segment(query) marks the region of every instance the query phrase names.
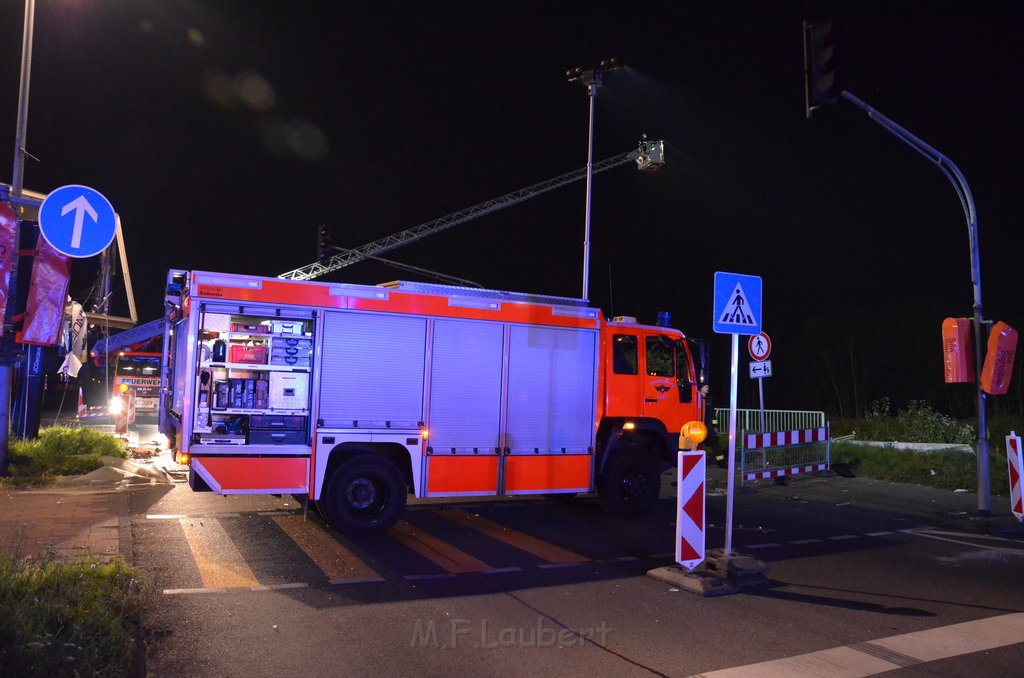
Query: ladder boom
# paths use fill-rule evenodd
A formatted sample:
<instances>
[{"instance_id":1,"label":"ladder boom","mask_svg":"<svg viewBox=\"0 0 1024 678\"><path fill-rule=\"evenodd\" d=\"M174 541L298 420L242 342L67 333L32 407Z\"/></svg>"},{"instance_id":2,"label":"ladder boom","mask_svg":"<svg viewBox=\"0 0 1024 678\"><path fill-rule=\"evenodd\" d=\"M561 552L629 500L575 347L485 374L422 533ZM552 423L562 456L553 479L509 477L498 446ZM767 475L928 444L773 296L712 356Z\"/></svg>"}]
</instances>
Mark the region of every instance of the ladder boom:
<instances>
[{"instance_id":1,"label":"ladder boom","mask_svg":"<svg viewBox=\"0 0 1024 678\"><path fill-rule=\"evenodd\" d=\"M279 275L282 279L309 280L356 263L377 254L391 250L455 226L515 204L586 177L587 168L584 167L439 218L358 247L334 255L324 263L316 262ZM593 174L637 160L644 152L642 147L607 159L593 165Z\"/></svg>"}]
</instances>

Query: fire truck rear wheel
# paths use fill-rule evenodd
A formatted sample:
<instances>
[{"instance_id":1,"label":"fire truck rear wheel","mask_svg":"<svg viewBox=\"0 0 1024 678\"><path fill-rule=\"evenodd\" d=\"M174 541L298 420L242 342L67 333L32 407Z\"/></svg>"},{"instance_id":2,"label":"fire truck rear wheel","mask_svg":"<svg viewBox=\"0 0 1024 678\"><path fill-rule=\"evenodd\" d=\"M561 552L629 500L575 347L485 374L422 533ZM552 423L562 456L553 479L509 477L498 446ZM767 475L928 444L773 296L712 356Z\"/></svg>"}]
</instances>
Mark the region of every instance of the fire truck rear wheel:
<instances>
[{"instance_id":1,"label":"fire truck rear wheel","mask_svg":"<svg viewBox=\"0 0 1024 678\"><path fill-rule=\"evenodd\" d=\"M369 536L386 532L396 521L405 507L406 499L406 486L401 472L394 463L383 457L367 454L354 457L337 468L326 485L323 495L318 505L322 507L329 522L341 532L354 536Z\"/></svg>"},{"instance_id":2,"label":"fire truck rear wheel","mask_svg":"<svg viewBox=\"0 0 1024 678\"><path fill-rule=\"evenodd\" d=\"M612 515L627 518L638 518L650 512L655 505L660 491L660 475L655 461L651 455L640 447L629 447L614 451L608 460L598 487L600 499L606 511Z\"/></svg>"}]
</instances>

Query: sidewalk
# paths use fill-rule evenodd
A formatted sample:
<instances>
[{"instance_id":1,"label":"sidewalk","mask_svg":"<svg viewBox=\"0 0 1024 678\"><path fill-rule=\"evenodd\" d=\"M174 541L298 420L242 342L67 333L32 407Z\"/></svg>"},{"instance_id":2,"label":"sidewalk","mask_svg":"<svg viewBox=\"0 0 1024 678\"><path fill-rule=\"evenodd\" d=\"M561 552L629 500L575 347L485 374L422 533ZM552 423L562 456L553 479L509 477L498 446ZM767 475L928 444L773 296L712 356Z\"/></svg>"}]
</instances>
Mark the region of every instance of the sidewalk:
<instances>
[{"instance_id":1,"label":"sidewalk","mask_svg":"<svg viewBox=\"0 0 1024 678\"><path fill-rule=\"evenodd\" d=\"M91 556L105 562L120 553L122 521L127 527L128 513L128 495L126 491L110 490L59 490L49 488L37 490L17 490L7 489L0 491L0 551L14 553L22 557L44 558L49 556L63 558Z\"/></svg>"},{"instance_id":2,"label":"sidewalk","mask_svg":"<svg viewBox=\"0 0 1024 678\"><path fill-rule=\"evenodd\" d=\"M158 464L141 464L128 460L111 460L111 464L88 474L62 480L55 485L37 489L0 488L0 552L16 554L20 557L43 558L47 557L70 558L90 556L106 563L119 553L127 558L130 554L129 497L134 489L173 482L165 469Z\"/></svg>"}]
</instances>

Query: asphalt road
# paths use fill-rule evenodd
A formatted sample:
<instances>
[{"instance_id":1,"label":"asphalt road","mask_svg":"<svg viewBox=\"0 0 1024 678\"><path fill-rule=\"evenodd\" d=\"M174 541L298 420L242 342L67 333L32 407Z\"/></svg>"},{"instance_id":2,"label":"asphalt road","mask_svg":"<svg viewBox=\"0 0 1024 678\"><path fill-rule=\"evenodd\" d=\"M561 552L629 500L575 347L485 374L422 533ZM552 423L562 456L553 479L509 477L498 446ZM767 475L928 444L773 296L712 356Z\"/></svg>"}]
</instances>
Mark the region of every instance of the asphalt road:
<instances>
[{"instance_id":1,"label":"asphalt road","mask_svg":"<svg viewBox=\"0 0 1024 678\"><path fill-rule=\"evenodd\" d=\"M639 522L611 519L587 496L571 502L528 500L414 503L390 534L369 542L354 542L333 532L311 511L306 520L294 498L224 497L193 493L183 484L133 492L131 535L133 560L148 573L158 604L147 623L151 636L148 670L152 676L375 675L691 675L733 669L720 675L872 675L897 668L900 675L1018 676L1024 663L1024 534L995 497L996 516L979 519L974 495L840 477L798 478L785 487L763 482L737 490L732 547L767 564L767 581L732 595L704 598L647 576L649 569L672 564L674 507L672 476L667 474L657 511ZM711 469L708 500L708 548L724 545L724 472Z\"/></svg>"}]
</instances>

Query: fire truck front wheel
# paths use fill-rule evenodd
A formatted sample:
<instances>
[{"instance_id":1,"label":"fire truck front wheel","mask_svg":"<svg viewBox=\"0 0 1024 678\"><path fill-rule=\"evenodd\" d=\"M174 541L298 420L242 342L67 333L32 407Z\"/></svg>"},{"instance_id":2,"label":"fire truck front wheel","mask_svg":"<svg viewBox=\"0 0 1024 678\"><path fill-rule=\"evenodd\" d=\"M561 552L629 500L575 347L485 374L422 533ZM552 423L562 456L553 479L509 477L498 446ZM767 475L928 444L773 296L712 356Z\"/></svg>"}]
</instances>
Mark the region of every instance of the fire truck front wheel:
<instances>
[{"instance_id":1,"label":"fire truck front wheel","mask_svg":"<svg viewBox=\"0 0 1024 678\"><path fill-rule=\"evenodd\" d=\"M636 518L644 516L652 510L656 503L660 489L660 477L655 459L645 450L637 445L613 451L606 464L598 486L599 497L606 511L612 515L627 518Z\"/></svg>"},{"instance_id":2,"label":"fire truck front wheel","mask_svg":"<svg viewBox=\"0 0 1024 678\"><path fill-rule=\"evenodd\" d=\"M367 454L363 454L350 459L337 468L331 477L318 504L323 510L329 522L340 531L352 536L369 536L385 532L395 523L406 504L406 487L402 474L396 465L386 458Z\"/></svg>"}]
</instances>

